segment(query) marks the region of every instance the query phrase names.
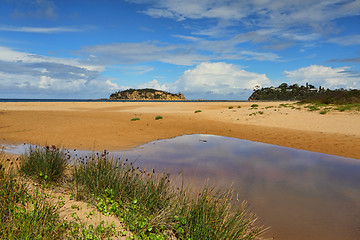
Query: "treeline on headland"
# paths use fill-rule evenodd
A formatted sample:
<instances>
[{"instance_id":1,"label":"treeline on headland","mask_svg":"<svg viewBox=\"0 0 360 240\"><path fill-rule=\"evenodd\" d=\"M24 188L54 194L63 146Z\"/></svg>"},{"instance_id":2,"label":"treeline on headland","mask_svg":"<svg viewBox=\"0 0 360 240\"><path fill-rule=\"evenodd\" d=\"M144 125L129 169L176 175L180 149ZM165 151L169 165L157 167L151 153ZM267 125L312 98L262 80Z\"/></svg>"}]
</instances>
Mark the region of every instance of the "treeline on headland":
<instances>
[{"instance_id":1,"label":"treeline on headland","mask_svg":"<svg viewBox=\"0 0 360 240\"><path fill-rule=\"evenodd\" d=\"M119 91L110 95L109 99L112 100L186 100L183 94L180 93L176 94L160 90L153 89L149 88L144 88L146 89L128 89L123 91Z\"/></svg>"},{"instance_id":2,"label":"treeline on headland","mask_svg":"<svg viewBox=\"0 0 360 240\"><path fill-rule=\"evenodd\" d=\"M298 84L288 85L287 83L283 83L276 87L269 87L261 88L257 86L254 89L254 91L248 100L250 101L257 100L279 100L300 101L307 102L305 101L317 102L327 104L341 104L360 103L360 90L354 89L347 90L342 88L333 90L326 89L320 85L318 88L313 85L307 83L306 86L299 86Z\"/></svg>"}]
</instances>

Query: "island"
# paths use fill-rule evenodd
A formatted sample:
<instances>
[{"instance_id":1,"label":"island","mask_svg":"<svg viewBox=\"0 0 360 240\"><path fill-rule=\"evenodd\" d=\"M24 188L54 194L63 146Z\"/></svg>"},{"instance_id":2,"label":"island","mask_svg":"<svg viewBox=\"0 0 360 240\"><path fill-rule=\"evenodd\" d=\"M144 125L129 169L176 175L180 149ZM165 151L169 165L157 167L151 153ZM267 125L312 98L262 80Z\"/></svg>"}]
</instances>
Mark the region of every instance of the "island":
<instances>
[{"instance_id":1,"label":"island","mask_svg":"<svg viewBox=\"0 0 360 240\"><path fill-rule=\"evenodd\" d=\"M163 100L167 101L178 100L186 100L186 99L183 94L180 93L176 94L160 90L153 89L149 88L144 88L146 89L128 89L123 91L119 91L110 95L109 99L112 100Z\"/></svg>"}]
</instances>

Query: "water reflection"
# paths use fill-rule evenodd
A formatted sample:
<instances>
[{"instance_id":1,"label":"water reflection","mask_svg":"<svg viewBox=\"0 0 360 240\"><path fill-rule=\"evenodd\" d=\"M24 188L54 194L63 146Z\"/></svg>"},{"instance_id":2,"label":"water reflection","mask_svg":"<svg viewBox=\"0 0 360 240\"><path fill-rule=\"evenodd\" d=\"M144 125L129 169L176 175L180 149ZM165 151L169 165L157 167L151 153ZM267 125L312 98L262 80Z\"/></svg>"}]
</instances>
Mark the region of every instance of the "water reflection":
<instances>
[{"instance_id":1,"label":"water reflection","mask_svg":"<svg viewBox=\"0 0 360 240\"><path fill-rule=\"evenodd\" d=\"M262 223L267 226L272 226L266 236L282 240L299 240L340 239L347 240L360 239L360 160L346 158L271 145L232 138L209 135L188 135L171 139L152 142L131 150L114 153L135 162L139 165L148 169L155 168L157 172L166 171L176 176L179 171L183 172L184 180L191 185L196 186L204 185L205 180L219 187L227 187L232 184L234 189L239 193L239 199L246 199L250 205L251 210L259 216ZM72 154L84 155L89 153L78 151Z\"/></svg>"},{"instance_id":2,"label":"water reflection","mask_svg":"<svg viewBox=\"0 0 360 240\"><path fill-rule=\"evenodd\" d=\"M235 190L239 193L240 199L246 199L250 204L252 211L256 212L264 224L272 227L266 236L281 239L301 240L308 239L360 239L360 160L346 158L276 146L231 138L207 135L190 135L150 143L130 151L122 152L121 157L132 159L137 159L137 163L144 167L167 171L175 175L181 169L187 181L196 185L203 184L206 179L212 184L219 186L228 186L232 184Z\"/></svg>"}]
</instances>

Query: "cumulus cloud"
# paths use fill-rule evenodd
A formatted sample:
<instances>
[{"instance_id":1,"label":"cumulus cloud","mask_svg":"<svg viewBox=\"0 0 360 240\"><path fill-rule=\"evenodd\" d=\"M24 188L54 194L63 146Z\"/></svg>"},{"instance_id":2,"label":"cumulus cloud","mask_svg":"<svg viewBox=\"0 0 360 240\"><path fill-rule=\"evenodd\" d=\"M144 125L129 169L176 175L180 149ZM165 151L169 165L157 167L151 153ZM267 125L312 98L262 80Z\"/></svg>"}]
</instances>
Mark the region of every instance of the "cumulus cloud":
<instances>
[{"instance_id":1,"label":"cumulus cloud","mask_svg":"<svg viewBox=\"0 0 360 240\"><path fill-rule=\"evenodd\" d=\"M325 66L315 65L310 66L291 71L284 71L284 74L291 83L296 83L305 85L307 82L314 85L332 89L337 88L360 88L360 74L352 71L351 72L348 66L335 68Z\"/></svg>"},{"instance_id":2,"label":"cumulus cloud","mask_svg":"<svg viewBox=\"0 0 360 240\"><path fill-rule=\"evenodd\" d=\"M66 98L70 97L74 98L93 97L101 97L110 93L118 88L116 84L100 76L100 72L101 66L89 66L73 59L69 59L54 58L17 51L4 47L0 47L0 94L1 98L14 97L43 98L43 97L52 98Z\"/></svg>"},{"instance_id":3,"label":"cumulus cloud","mask_svg":"<svg viewBox=\"0 0 360 240\"><path fill-rule=\"evenodd\" d=\"M165 91L169 91L170 87L173 84L162 84L155 79L152 80L152 81L142 84L139 85L138 88L149 88L161 90Z\"/></svg>"},{"instance_id":4,"label":"cumulus cloud","mask_svg":"<svg viewBox=\"0 0 360 240\"><path fill-rule=\"evenodd\" d=\"M265 74L261 74L247 71L235 65L222 62L217 62L215 63L201 63L192 69L186 70L182 76L170 87L191 97L195 97L207 99L247 99L255 85L265 86L270 85L270 81Z\"/></svg>"}]
</instances>

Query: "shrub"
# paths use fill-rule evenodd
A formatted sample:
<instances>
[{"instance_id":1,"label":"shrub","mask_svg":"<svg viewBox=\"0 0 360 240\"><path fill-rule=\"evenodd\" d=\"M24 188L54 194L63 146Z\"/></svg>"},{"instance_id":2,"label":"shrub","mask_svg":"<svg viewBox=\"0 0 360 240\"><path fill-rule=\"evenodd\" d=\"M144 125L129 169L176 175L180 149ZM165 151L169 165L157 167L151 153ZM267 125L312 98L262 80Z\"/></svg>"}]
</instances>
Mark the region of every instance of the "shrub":
<instances>
[{"instance_id":1,"label":"shrub","mask_svg":"<svg viewBox=\"0 0 360 240\"><path fill-rule=\"evenodd\" d=\"M251 108L257 108L258 106L258 104L253 104L252 103Z\"/></svg>"},{"instance_id":2,"label":"shrub","mask_svg":"<svg viewBox=\"0 0 360 240\"><path fill-rule=\"evenodd\" d=\"M156 115L155 120L159 120L164 118L161 116L157 116Z\"/></svg>"},{"instance_id":3,"label":"shrub","mask_svg":"<svg viewBox=\"0 0 360 240\"><path fill-rule=\"evenodd\" d=\"M195 113L199 113L203 111L201 110L196 110Z\"/></svg>"},{"instance_id":4,"label":"shrub","mask_svg":"<svg viewBox=\"0 0 360 240\"><path fill-rule=\"evenodd\" d=\"M137 121L141 119L139 118L134 118L130 119L130 121Z\"/></svg>"},{"instance_id":5,"label":"shrub","mask_svg":"<svg viewBox=\"0 0 360 240\"><path fill-rule=\"evenodd\" d=\"M228 107L228 109L233 109L233 106L229 106L231 107Z\"/></svg>"},{"instance_id":6,"label":"shrub","mask_svg":"<svg viewBox=\"0 0 360 240\"><path fill-rule=\"evenodd\" d=\"M66 168L68 160L64 151L54 146L50 147L49 146L41 147L36 147L30 146L29 151L21 156L20 166L20 170L25 176L29 176L35 179L42 180L48 182L53 181L57 181L62 175Z\"/></svg>"}]
</instances>

